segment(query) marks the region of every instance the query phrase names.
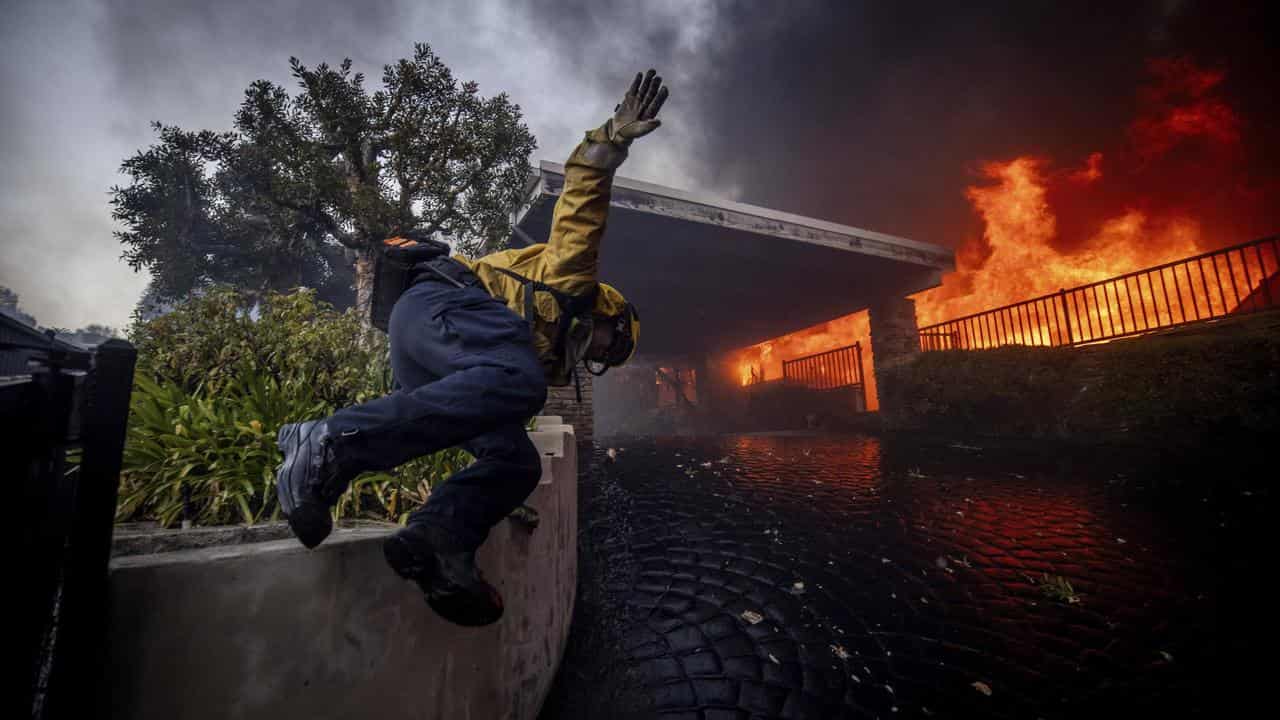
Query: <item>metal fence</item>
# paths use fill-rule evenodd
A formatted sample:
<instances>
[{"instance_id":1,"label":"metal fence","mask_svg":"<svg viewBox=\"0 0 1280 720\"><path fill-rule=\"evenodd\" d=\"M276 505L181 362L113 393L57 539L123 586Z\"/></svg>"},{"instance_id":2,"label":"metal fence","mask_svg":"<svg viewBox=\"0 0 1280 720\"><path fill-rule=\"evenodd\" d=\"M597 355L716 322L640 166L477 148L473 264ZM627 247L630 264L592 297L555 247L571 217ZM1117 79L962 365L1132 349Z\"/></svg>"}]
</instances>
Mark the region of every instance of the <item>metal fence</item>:
<instances>
[{"instance_id":1,"label":"metal fence","mask_svg":"<svg viewBox=\"0 0 1280 720\"><path fill-rule=\"evenodd\" d=\"M863 384L860 342L852 345L786 361L783 364L783 378L811 389L820 390L829 390Z\"/></svg>"},{"instance_id":2,"label":"metal fence","mask_svg":"<svg viewBox=\"0 0 1280 720\"><path fill-rule=\"evenodd\" d=\"M21 681L23 714L40 720L102 716L108 591L108 564L136 352L129 343L114 339L90 349L65 343L5 315L0 315L0 435L5 438L4 471L21 495L14 504L21 529L19 571L13 588L19 607L18 635L24 652L26 677Z\"/></svg>"},{"instance_id":3,"label":"metal fence","mask_svg":"<svg viewBox=\"0 0 1280 720\"><path fill-rule=\"evenodd\" d=\"M919 332L921 350L980 349L1011 345L1040 346L1070 346L1141 334L1157 330L1280 307L1280 235L1262 239L1149 268L921 328Z\"/></svg>"}]
</instances>

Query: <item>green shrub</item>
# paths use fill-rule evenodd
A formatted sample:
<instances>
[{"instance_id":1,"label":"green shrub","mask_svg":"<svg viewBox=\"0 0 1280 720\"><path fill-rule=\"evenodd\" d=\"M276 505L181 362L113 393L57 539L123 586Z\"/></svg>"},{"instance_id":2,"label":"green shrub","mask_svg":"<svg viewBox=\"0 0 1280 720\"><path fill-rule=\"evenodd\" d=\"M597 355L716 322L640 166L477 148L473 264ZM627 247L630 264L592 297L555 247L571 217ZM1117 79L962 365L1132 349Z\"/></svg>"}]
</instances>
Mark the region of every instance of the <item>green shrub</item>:
<instances>
[{"instance_id":1,"label":"green shrub","mask_svg":"<svg viewBox=\"0 0 1280 720\"><path fill-rule=\"evenodd\" d=\"M1116 341L1094 347L1072 348L1005 347L989 350L958 350L922 353L909 362L882 370L878 383L884 420L890 428L919 429L961 436L1049 437L1195 448L1220 439L1242 440L1273 438L1280 429L1280 313L1231 319L1167 334Z\"/></svg>"},{"instance_id":2,"label":"green shrub","mask_svg":"<svg viewBox=\"0 0 1280 720\"><path fill-rule=\"evenodd\" d=\"M265 294L254 305L248 296L228 288L216 288L149 322L136 324L129 334L138 351L138 369L158 380L171 380L191 392L200 387L216 395L246 369L262 373L285 385L294 382L311 383L316 397L338 408L385 394L389 383L386 337L366 330L353 309L340 313L317 299L314 291L305 288L290 294Z\"/></svg>"},{"instance_id":3,"label":"green shrub","mask_svg":"<svg viewBox=\"0 0 1280 720\"><path fill-rule=\"evenodd\" d=\"M242 295L219 289L184 305L169 314L134 327L131 334L139 350L117 520L154 519L167 526L183 519L202 525L248 523L278 517L273 474L281 458L275 444L277 429L284 423L323 417L339 407L385 394L390 388L385 337L368 335L352 312L337 313L306 291L265 297L251 314ZM426 500L430 486L471 461L468 454L455 448L411 461L391 472L364 474L355 480L334 511L339 518L375 518L402 522L410 510Z\"/></svg>"},{"instance_id":4,"label":"green shrub","mask_svg":"<svg viewBox=\"0 0 1280 720\"><path fill-rule=\"evenodd\" d=\"M221 393L189 392L173 381L156 381L141 373L135 379L118 514L123 519L148 516L167 526L185 516L196 524L253 523L275 512L273 469L280 457L275 444L275 430L286 421L324 414L327 408L298 386L281 386L275 379L247 370L222 385Z\"/></svg>"},{"instance_id":5,"label":"green shrub","mask_svg":"<svg viewBox=\"0 0 1280 720\"><path fill-rule=\"evenodd\" d=\"M877 384L884 418L895 427L954 430L981 435L1010 435L1045 436L1057 433L1062 414L1045 410L1066 404L1076 388L1074 366L1078 351L1068 348L1035 348L1012 346L979 351L955 350L921 353L907 363L881 371Z\"/></svg>"}]
</instances>

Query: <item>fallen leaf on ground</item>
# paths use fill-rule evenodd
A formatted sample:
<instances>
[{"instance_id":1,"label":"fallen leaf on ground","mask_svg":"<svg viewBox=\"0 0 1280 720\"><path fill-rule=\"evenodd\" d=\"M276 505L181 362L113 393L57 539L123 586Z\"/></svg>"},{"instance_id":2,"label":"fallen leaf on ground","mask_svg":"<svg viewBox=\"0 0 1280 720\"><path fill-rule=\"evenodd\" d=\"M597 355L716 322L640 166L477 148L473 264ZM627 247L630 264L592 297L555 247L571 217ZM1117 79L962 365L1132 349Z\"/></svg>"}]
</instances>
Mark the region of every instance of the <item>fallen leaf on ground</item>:
<instances>
[{"instance_id":1,"label":"fallen leaf on ground","mask_svg":"<svg viewBox=\"0 0 1280 720\"><path fill-rule=\"evenodd\" d=\"M739 617L752 625L758 624L760 622L764 619L763 615L753 610L744 610Z\"/></svg>"},{"instance_id":2,"label":"fallen leaf on ground","mask_svg":"<svg viewBox=\"0 0 1280 720\"><path fill-rule=\"evenodd\" d=\"M989 697L992 695L992 688L987 684L980 681L976 681L970 685L978 691Z\"/></svg>"},{"instance_id":3,"label":"fallen leaf on ground","mask_svg":"<svg viewBox=\"0 0 1280 720\"><path fill-rule=\"evenodd\" d=\"M830 647L834 654L841 660L847 660L850 656L847 650L840 645L833 644Z\"/></svg>"}]
</instances>

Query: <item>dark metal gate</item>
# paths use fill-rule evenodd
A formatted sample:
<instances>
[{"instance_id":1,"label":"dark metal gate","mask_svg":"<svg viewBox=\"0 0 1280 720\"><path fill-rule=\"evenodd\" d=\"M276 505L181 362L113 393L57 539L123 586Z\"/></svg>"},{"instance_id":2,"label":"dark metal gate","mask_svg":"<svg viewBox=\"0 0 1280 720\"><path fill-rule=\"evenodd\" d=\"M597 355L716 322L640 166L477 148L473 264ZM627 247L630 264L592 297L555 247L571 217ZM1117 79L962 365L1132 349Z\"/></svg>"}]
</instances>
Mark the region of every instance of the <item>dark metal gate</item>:
<instances>
[{"instance_id":1,"label":"dark metal gate","mask_svg":"<svg viewBox=\"0 0 1280 720\"><path fill-rule=\"evenodd\" d=\"M783 379L814 390L847 392L853 394L859 410L865 410L866 402L860 343L856 342L851 345L783 362Z\"/></svg>"},{"instance_id":2,"label":"dark metal gate","mask_svg":"<svg viewBox=\"0 0 1280 720\"><path fill-rule=\"evenodd\" d=\"M108 592L108 565L136 350L127 342L112 339L90 350L65 343L5 315L0 315L0 435L5 438L4 470L21 494L15 508L21 527L19 571L12 585L19 600L18 631L24 659L23 692L10 698L20 704L11 716L37 719L98 717L106 714L102 681L104 675Z\"/></svg>"}]
</instances>

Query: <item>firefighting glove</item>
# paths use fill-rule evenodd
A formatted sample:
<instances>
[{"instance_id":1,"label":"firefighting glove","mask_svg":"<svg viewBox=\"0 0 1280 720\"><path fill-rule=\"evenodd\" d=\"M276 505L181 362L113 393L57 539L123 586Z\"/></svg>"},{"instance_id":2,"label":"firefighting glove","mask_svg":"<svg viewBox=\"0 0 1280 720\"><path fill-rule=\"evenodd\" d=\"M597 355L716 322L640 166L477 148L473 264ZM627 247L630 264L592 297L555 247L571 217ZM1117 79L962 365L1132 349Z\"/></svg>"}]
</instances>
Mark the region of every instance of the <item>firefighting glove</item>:
<instances>
[{"instance_id":1,"label":"firefighting glove","mask_svg":"<svg viewBox=\"0 0 1280 720\"><path fill-rule=\"evenodd\" d=\"M660 126L661 121L655 118L668 96L668 89L662 86L662 81L651 68L647 73L637 74L621 103L615 107L615 114L603 126L587 133L586 140L570 157L569 163L611 171L620 166L627 156L629 146L634 139L648 134Z\"/></svg>"},{"instance_id":2,"label":"firefighting glove","mask_svg":"<svg viewBox=\"0 0 1280 720\"><path fill-rule=\"evenodd\" d=\"M660 126L661 121L655 118L668 96L668 89L662 86L661 76L656 76L653 68L642 75L638 72L622 101L615 108L615 114L608 124L607 131L610 141L626 145L635 139L648 134Z\"/></svg>"}]
</instances>

